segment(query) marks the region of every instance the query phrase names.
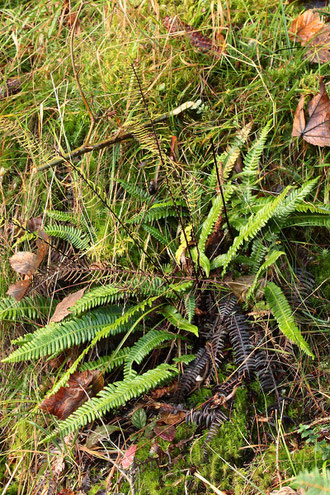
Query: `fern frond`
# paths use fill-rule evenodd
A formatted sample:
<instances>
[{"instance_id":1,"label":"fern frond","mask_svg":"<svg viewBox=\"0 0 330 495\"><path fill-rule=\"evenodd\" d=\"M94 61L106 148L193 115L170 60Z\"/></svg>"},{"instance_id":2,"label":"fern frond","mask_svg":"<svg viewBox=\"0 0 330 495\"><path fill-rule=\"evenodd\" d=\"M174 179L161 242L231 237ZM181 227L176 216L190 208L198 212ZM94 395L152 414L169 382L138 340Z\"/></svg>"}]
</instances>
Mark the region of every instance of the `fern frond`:
<instances>
[{"instance_id":1,"label":"fern frond","mask_svg":"<svg viewBox=\"0 0 330 495\"><path fill-rule=\"evenodd\" d=\"M251 262L251 273L256 273L258 270L265 256L268 251L268 248L263 244L263 240L259 237L257 237L253 240L250 258Z\"/></svg>"},{"instance_id":2,"label":"fern frond","mask_svg":"<svg viewBox=\"0 0 330 495\"><path fill-rule=\"evenodd\" d=\"M261 156L264 149L267 137L272 125L272 121L269 121L266 125L262 130L258 139L254 143L252 147L249 151L245 157L244 162L244 167L242 177L242 184L241 186L245 196L248 204L252 201L252 189L255 185L258 177L258 168Z\"/></svg>"},{"instance_id":3,"label":"fern frond","mask_svg":"<svg viewBox=\"0 0 330 495\"><path fill-rule=\"evenodd\" d=\"M53 237L60 238L72 244L76 248L80 250L85 250L89 249L90 245L90 241L87 236L85 232L84 232L79 228L69 225L56 224L51 226L45 226L44 231L49 235Z\"/></svg>"},{"instance_id":4,"label":"fern frond","mask_svg":"<svg viewBox=\"0 0 330 495\"><path fill-rule=\"evenodd\" d=\"M173 366L166 364L162 364L157 367L141 375L131 376L125 380L111 384L106 387L93 398L84 404L79 408L64 421L60 425L57 430L47 437L44 442L48 441L59 435L62 436L74 431L92 421L103 416L109 411L122 405L148 391L154 388L160 384L174 377L177 371Z\"/></svg>"},{"instance_id":5,"label":"fern frond","mask_svg":"<svg viewBox=\"0 0 330 495\"><path fill-rule=\"evenodd\" d=\"M124 376L125 378L129 376L132 370L133 363L140 364L147 355L165 341L169 340L173 340L177 337L175 335L164 330L150 330L135 343L131 348L131 350L126 359L124 370Z\"/></svg>"},{"instance_id":6,"label":"fern frond","mask_svg":"<svg viewBox=\"0 0 330 495\"><path fill-rule=\"evenodd\" d=\"M211 262L211 270L223 265L223 272L224 274L229 264L232 260L243 243L247 242L257 234L277 212L285 199L288 189L287 187L281 194L270 203L266 205L255 214L250 216L246 224L241 229L238 236L234 240L232 245L226 254L218 256Z\"/></svg>"},{"instance_id":7,"label":"fern frond","mask_svg":"<svg viewBox=\"0 0 330 495\"><path fill-rule=\"evenodd\" d=\"M111 334L121 333L128 328L122 320L119 325L115 325L116 321L121 320L121 308L115 306L95 310L88 313L79 318L75 317L58 323L52 323L36 331L31 335L31 339L24 345L15 351L6 358L3 362L18 362L18 361L35 359L59 352L74 345L78 345L92 339L102 330L107 334L107 329L111 327Z\"/></svg>"},{"instance_id":8,"label":"fern frond","mask_svg":"<svg viewBox=\"0 0 330 495\"><path fill-rule=\"evenodd\" d=\"M232 344L234 351L235 362L240 368L239 373L243 372L251 379L255 371L255 361L254 356L252 353L253 348L250 336L251 326L244 314L237 312L230 317L226 318L225 324L229 331L229 338Z\"/></svg>"},{"instance_id":9,"label":"fern frond","mask_svg":"<svg viewBox=\"0 0 330 495\"><path fill-rule=\"evenodd\" d=\"M156 228L150 225L144 224L143 223L142 228L159 242L164 246L168 246L170 243L170 239L160 232L159 229Z\"/></svg>"},{"instance_id":10,"label":"fern frond","mask_svg":"<svg viewBox=\"0 0 330 495\"><path fill-rule=\"evenodd\" d=\"M157 207L151 208L146 212L139 213L126 221L129 224L137 224L142 222L145 223L150 223L164 218L173 217L177 216L177 212L174 206L161 206Z\"/></svg>"},{"instance_id":11,"label":"fern frond","mask_svg":"<svg viewBox=\"0 0 330 495\"><path fill-rule=\"evenodd\" d=\"M195 315L196 303L196 299L193 293L191 292L185 299L185 307L188 321L190 324Z\"/></svg>"},{"instance_id":12,"label":"fern frond","mask_svg":"<svg viewBox=\"0 0 330 495\"><path fill-rule=\"evenodd\" d=\"M306 214L301 213L301 214L292 215L284 221L281 225L282 228L295 227L293 226L308 227L321 227L330 228L330 215L320 214L310 214L306 213Z\"/></svg>"},{"instance_id":13,"label":"fern frond","mask_svg":"<svg viewBox=\"0 0 330 495\"><path fill-rule=\"evenodd\" d=\"M190 332L197 336L198 336L198 328L197 326L192 324L181 315L175 307L176 306L168 305L167 306L161 309L160 311L168 320L173 325L177 328Z\"/></svg>"},{"instance_id":14,"label":"fern frond","mask_svg":"<svg viewBox=\"0 0 330 495\"><path fill-rule=\"evenodd\" d=\"M305 201L301 203L296 205L296 210L294 211L308 213L306 212L315 213L326 215L330 215L330 207L326 204L322 203L318 203L316 204Z\"/></svg>"},{"instance_id":15,"label":"fern frond","mask_svg":"<svg viewBox=\"0 0 330 495\"><path fill-rule=\"evenodd\" d=\"M312 190L317 182L318 182L319 178L316 178L306 182L301 188L291 190L286 199L278 209L273 219L280 223L284 221L288 216L296 210L297 205L301 204L305 197L309 195Z\"/></svg>"},{"instance_id":16,"label":"fern frond","mask_svg":"<svg viewBox=\"0 0 330 495\"><path fill-rule=\"evenodd\" d=\"M100 358L94 361L87 362L81 365L79 368L80 371L90 370L94 370L98 369L103 373L108 373L114 369L123 365L131 351L131 347L125 347L121 349L116 350L109 355L100 357Z\"/></svg>"},{"instance_id":17,"label":"fern frond","mask_svg":"<svg viewBox=\"0 0 330 495\"><path fill-rule=\"evenodd\" d=\"M198 248L201 253L205 253L205 246L208 238L212 232L214 226L219 216L223 209L223 202L220 193L215 199L208 215L205 221L203 222L200 235L199 237ZM227 203L234 192L236 188L231 185L229 185L224 188L224 194L225 202Z\"/></svg>"},{"instance_id":18,"label":"fern frond","mask_svg":"<svg viewBox=\"0 0 330 495\"><path fill-rule=\"evenodd\" d=\"M77 316L96 307L111 303L117 302L121 298L128 296L124 288L119 288L112 284L104 286L98 287L89 291L89 292L84 294L71 308L70 306L70 311L73 315Z\"/></svg>"},{"instance_id":19,"label":"fern frond","mask_svg":"<svg viewBox=\"0 0 330 495\"><path fill-rule=\"evenodd\" d=\"M264 290L265 295L271 311L273 314L278 324L279 328L288 339L295 344L308 355L314 358L314 356L309 347L295 323L293 313L285 296L280 287L278 287L274 282L269 282Z\"/></svg>"},{"instance_id":20,"label":"fern frond","mask_svg":"<svg viewBox=\"0 0 330 495\"><path fill-rule=\"evenodd\" d=\"M50 311L51 304L55 305L53 300L44 297L39 295L37 296L23 298L20 302L11 297L4 297L0 299L0 321L14 321L29 320L34 321L39 319L42 317L47 317Z\"/></svg>"},{"instance_id":21,"label":"fern frond","mask_svg":"<svg viewBox=\"0 0 330 495\"><path fill-rule=\"evenodd\" d=\"M150 194L146 190L139 187L135 184L127 182L121 179L116 179L116 182L122 186L130 195L131 196L141 200L142 201L150 201Z\"/></svg>"},{"instance_id":22,"label":"fern frond","mask_svg":"<svg viewBox=\"0 0 330 495\"><path fill-rule=\"evenodd\" d=\"M261 275L262 274L271 266L275 263L280 256L284 255L286 254L282 251L273 250L267 257L265 261L261 266L257 272L251 286L248 290L246 296L246 300L248 301L251 297L255 290L258 283L258 280Z\"/></svg>"}]
</instances>

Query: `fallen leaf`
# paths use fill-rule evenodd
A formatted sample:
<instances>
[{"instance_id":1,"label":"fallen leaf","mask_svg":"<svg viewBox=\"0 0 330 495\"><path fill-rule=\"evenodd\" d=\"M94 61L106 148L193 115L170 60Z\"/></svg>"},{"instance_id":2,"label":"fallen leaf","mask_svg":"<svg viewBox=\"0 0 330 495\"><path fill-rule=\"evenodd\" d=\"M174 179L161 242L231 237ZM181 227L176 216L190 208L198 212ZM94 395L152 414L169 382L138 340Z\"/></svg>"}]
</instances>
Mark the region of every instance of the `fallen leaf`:
<instances>
[{"instance_id":1,"label":"fallen leaf","mask_svg":"<svg viewBox=\"0 0 330 495\"><path fill-rule=\"evenodd\" d=\"M159 418L159 420L168 425L174 425L181 422L181 421L185 419L186 414L184 411L180 411L174 414L170 413L161 414Z\"/></svg>"},{"instance_id":2,"label":"fallen leaf","mask_svg":"<svg viewBox=\"0 0 330 495\"><path fill-rule=\"evenodd\" d=\"M6 294L13 297L18 301L20 301L26 294L28 290L31 283L31 278L26 278L28 279L18 281L11 285L10 286L7 291Z\"/></svg>"},{"instance_id":3,"label":"fallen leaf","mask_svg":"<svg viewBox=\"0 0 330 495\"><path fill-rule=\"evenodd\" d=\"M62 489L59 493L58 491L58 495L75 495L75 494L71 489L67 489L66 488Z\"/></svg>"},{"instance_id":4,"label":"fallen leaf","mask_svg":"<svg viewBox=\"0 0 330 495\"><path fill-rule=\"evenodd\" d=\"M304 140L311 144L321 146L330 146L330 101L326 91L326 87L322 80L320 80L320 92L312 98L308 105L308 113L310 118L306 126L305 122L304 103L305 97L301 96L295 113L293 125L292 136L294 137L298 137L302 136Z\"/></svg>"},{"instance_id":5,"label":"fallen leaf","mask_svg":"<svg viewBox=\"0 0 330 495\"><path fill-rule=\"evenodd\" d=\"M279 490L276 490L271 492L270 495L297 495L300 493L296 491L289 487L283 487Z\"/></svg>"},{"instance_id":6,"label":"fallen leaf","mask_svg":"<svg viewBox=\"0 0 330 495\"><path fill-rule=\"evenodd\" d=\"M34 274L39 265L38 263L38 259L37 255L31 252L26 251L22 252L18 252L9 258L12 269L18 273L30 276Z\"/></svg>"},{"instance_id":7,"label":"fallen leaf","mask_svg":"<svg viewBox=\"0 0 330 495\"><path fill-rule=\"evenodd\" d=\"M86 289L86 287L82 289L73 293L66 297L57 305L53 314L50 320L50 322L59 322L63 320L64 318L70 314L70 312L69 308L73 306L83 295Z\"/></svg>"},{"instance_id":8,"label":"fallen leaf","mask_svg":"<svg viewBox=\"0 0 330 495\"><path fill-rule=\"evenodd\" d=\"M16 94L21 91L21 87L20 82L18 79L8 79L5 83L0 86L0 100L10 96Z\"/></svg>"},{"instance_id":9,"label":"fallen leaf","mask_svg":"<svg viewBox=\"0 0 330 495\"><path fill-rule=\"evenodd\" d=\"M174 440L176 432L176 428L173 426L160 426L158 425L154 427L154 431L156 434L158 436L164 440L171 442Z\"/></svg>"},{"instance_id":10,"label":"fallen leaf","mask_svg":"<svg viewBox=\"0 0 330 495\"><path fill-rule=\"evenodd\" d=\"M131 465L133 462L135 456L137 445L133 444L124 452L124 454L121 463L121 464L124 469L128 469Z\"/></svg>"},{"instance_id":11,"label":"fallen leaf","mask_svg":"<svg viewBox=\"0 0 330 495\"><path fill-rule=\"evenodd\" d=\"M86 439L86 446L89 450L99 442L103 440L109 439L110 436L113 432L120 431L120 427L113 425L99 425L92 431L88 435Z\"/></svg>"},{"instance_id":12,"label":"fallen leaf","mask_svg":"<svg viewBox=\"0 0 330 495\"><path fill-rule=\"evenodd\" d=\"M95 395L103 388L104 384L102 374L97 370L85 370L87 371L73 373L68 382L68 386L60 388L57 393L45 399L40 406L40 408L56 416L60 419L65 419L90 397Z\"/></svg>"},{"instance_id":13,"label":"fallen leaf","mask_svg":"<svg viewBox=\"0 0 330 495\"><path fill-rule=\"evenodd\" d=\"M306 57L310 59L314 63L325 63L330 61L330 25L327 25L327 27L318 33L318 34L308 45L306 53Z\"/></svg>"},{"instance_id":14,"label":"fallen leaf","mask_svg":"<svg viewBox=\"0 0 330 495\"><path fill-rule=\"evenodd\" d=\"M324 23L321 19L319 13L315 12L312 8L304 12L295 19L291 24L288 31L291 40L300 42L303 46L315 36L321 30L325 27Z\"/></svg>"}]
</instances>

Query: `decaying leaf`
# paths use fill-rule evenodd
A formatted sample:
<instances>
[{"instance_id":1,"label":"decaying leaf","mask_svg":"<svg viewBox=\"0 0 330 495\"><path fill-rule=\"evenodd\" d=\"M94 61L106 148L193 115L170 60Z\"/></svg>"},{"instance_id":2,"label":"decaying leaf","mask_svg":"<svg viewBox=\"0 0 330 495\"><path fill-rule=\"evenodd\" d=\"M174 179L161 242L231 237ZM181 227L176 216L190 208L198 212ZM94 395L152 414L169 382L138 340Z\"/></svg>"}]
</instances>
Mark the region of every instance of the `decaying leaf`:
<instances>
[{"instance_id":1,"label":"decaying leaf","mask_svg":"<svg viewBox=\"0 0 330 495\"><path fill-rule=\"evenodd\" d=\"M18 301L20 301L26 294L30 286L31 282L31 278L25 278L27 279L17 281L9 287L6 293L8 295L13 297Z\"/></svg>"},{"instance_id":2,"label":"decaying leaf","mask_svg":"<svg viewBox=\"0 0 330 495\"><path fill-rule=\"evenodd\" d=\"M314 11L313 9L309 9L304 12L295 19L291 24L288 31L291 40L300 42L304 46L308 42L321 30L325 27L324 23L321 19L319 13Z\"/></svg>"},{"instance_id":3,"label":"decaying leaf","mask_svg":"<svg viewBox=\"0 0 330 495\"><path fill-rule=\"evenodd\" d=\"M124 452L124 454L121 463L121 464L124 469L128 469L131 465L133 463L137 447L137 445L133 444Z\"/></svg>"},{"instance_id":4,"label":"decaying leaf","mask_svg":"<svg viewBox=\"0 0 330 495\"><path fill-rule=\"evenodd\" d=\"M38 262L38 258L36 254L27 251L25 252L22 251L15 254L9 259L10 264L14 271L18 273L30 276L34 274L39 265Z\"/></svg>"},{"instance_id":5,"label":"decaying leaf","mask_svg":"<svg viewBox=\"0 0 330 495\"><path fill-rule=\"evenodd\" d=\"M292 23L289 29L289 35L292 40L300 42L302 46L306 46L306 58L307 58L316 63L324 63L330 61L330 26L324 23L318 12L314 11L313 9L309 9L295 19Z\"/></svg>"},{"instance_id":6,"label":"decaying leaf","mask_svg":"<svg viewBox=\"0 0 330 495\"><path fill-rule=\"evenodd\" d=\"M176 428L172 425L170 426L166 426L156 425L154 428L154 433L162 439L171 442L174 440L176 432Z\"/></svg>"},{"instance_id":7,"label":"decaying leaf","mask_svg":"<svg viewBox=\"0 0 330 495\"><path fill-rule=\"evenodd\" d=\"M172 413L165 413L160 415L159 420L161 421L167 425L175 425L179 423L185 419L186 413L185 411L180 411L174 414Z\"/></svg>"},{"instance_id":8,"label":"decaying leaf","mask_svg":"<svg viewBox=\"0 0 330 495\"><path fill-rule=\"evenodd\" d=\"M73 306L83 295L86 289L86 287L82 289L73 293L66 297L57 305L53 314L50 320L50 322L59 322L63 320L64 318L70 314L70 312L69 308Z\"/></svg>"},{"instance_id":9,"label":"decaying leaf","mask_svg":"<svg viewBox=\"0 0 330 495\"><path fill-rule=\"evenodd\" d=\"M179 35L183 35L190 39L191 44L199 50L203 52L209 53L219 58L221 57L225 50L225 41L224 37L220 33L217 37L217 44L212 43L212 40L193 28L193 27L183 22L177 17L171 17L167 16L163 18L163 23L164 25L170 33L176 33Z\"/></svg>"},{"instance_id":10,"label":"decaying leaf","mask_svg":"<svg viewBox=\"0 0 330 495\"><path fill-rule=\"evenodd\" d=\"M305 97L301 96L295 113L293 125L292 136L294 137L298 137L302 136L304 140L311 144L323 147L326 146L330 146L330 101L326 91L326 87L322 80L320 80L320 92L312 98L308 105L308 113L310 118L307 124L305 120L304 105Z\"/></svg>"},{"instance_id":11,"label":"decaying leaf","mask_svg":"<svg viewBox=\"0 0 330 495\"><path fill-rule=\"evenodd\" d=\"M89 433L86 439L86 447L89 449L93 448L97 443L103 441L101 440L109 439L110 436L113 432L120 431L120 427L115 425L103 424L105 425L100 425L95 428L94 430Z\"/></svg>"},{"instance_id":12,"label":"decaying leaf","mask_svg":"<svg viewBox=\"0 0 330 495\"><path fill-rule=\"evenodd\" d=\"M73 373L68 382L68 386L60 388L58 392L50 397L45 399L40 406L40 408L56 416L60 419L65 419L90 397L95 395L103 388L104 384L102 374L97 370L85 370L87 371Z\"/></svg>"},{"instance_id":13,"label":"decaying leaf","mask_svg":"<svg viewBox=\"0 0 330 495\"><path fill-rule=\"evenodd\" d=\"M19 79L8 79L7 81L0 86L0 100L15 94L19 93L21 90L21 85Z\"/></svg>"}]
</instances>

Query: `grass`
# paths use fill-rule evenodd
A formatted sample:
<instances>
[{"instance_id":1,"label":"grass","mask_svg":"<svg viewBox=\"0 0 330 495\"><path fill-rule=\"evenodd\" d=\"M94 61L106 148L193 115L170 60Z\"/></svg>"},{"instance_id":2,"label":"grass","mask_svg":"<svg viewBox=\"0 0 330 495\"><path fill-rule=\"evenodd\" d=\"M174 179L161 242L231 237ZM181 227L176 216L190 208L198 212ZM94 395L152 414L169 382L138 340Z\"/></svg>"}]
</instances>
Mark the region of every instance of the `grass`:
<instances>
[{"instance_id":1,"label":"grass","mask_svg":"<svg viewBox=\"0 0 330 495\"><path fill-rule=\"evenodd\" d=\"M109 0L96 0L92 3L68 2L68 8L60 1L22 2L5 0L0 8L2 81L18 80L21 90L1 100L0 137L1 247L0 296L16 279L8 260L15 250L34 250L33 241L27 237L20 238L12 219L17 219L25 225L31 218L41 215L47 222L56 223L47 216L48 209L71 213L71 223L84 230L90 240L89 263L108 263L124 271L156 272L141 246L169 276L179 242L177 212L156 224L158 235L167 240L160 250L158 241L142 227L142 221L130 223L140 213L142 218L153 204L170 201L189 203L191 221L197 233L209 209L212 197L204 204L201 199L213 165L209 144L211 137L220 155L245 125L252 121L252 131L243 150L248 149L269 120L273 124L260 161L257 188L262 193L279 194L287 184L300 186L310 179L318 177L315 197L324 204L329 202L328 151L291 138L293 116L300 95L317 94L320 75L328 78L329 64L311 64L304 57L304 48L288 40L288 26L301 10L299 4L274 1L232 0L217 3L198 0L140 2L123 0L115 5ZM38 446L39 439L55 424L48 417L34 411L62 368L53 370L43 360L38 363L1 365L1 411L2 449L0 464L4 493L31 494L35 483L44 479L39 468L54 463L54 453ZM309 392L291 414L298 417L307 405L312 412L303 420L320 419L325 413L313 402L323 404L325 389L325 316L329 273L326 230L321 228L291 229L283 241L288 247L293 267L301 251L308 254L321 292L314 304L313 323L308 322L307 333L316 356L315 365L298 354L291 367L299 373L299 382L286 383L294 397L302 385ZM241 449L253 444L257 437L246 439L247 432L242 416L235 418L234 425L244 424L244 433L228 457L224 453L233 426L229 424L215 441L219 452L234 470L214 454L207 469L204 465L201 474L220 489L244 490L243 474L253 494L253 484L265 490L274 485L274 469L282 475L280 483L293 476L292 462L297 472L304 468L301 451L293 443L267 448L252 447L248 455L241 456ZM156 197L148 194L149 182L155 178L159 164L156 154L139 139L131 139L83 156L77 164L105 195L109 205L128 229L121 228L76 172L63 164L50 168L46 165L58 152L66 153L83 145L90 130L89 143L97 143L131 129L131 122L138 119L145 125L148 119L131 71L133 61L144 88L152 118L165 114L189 101L201 101L195 110L188 110L157 125L157 133L166 154L170 154L172 136L176 136L176 160L159 168L159 192ZM226 39L226 52L219 60L196 49L187 38L168 33L161 22L166 15L175 16L213 39L221 32ZM49 315L46 309L37 321L3 321L1 328L1 359L17 348L10 341L48 322ZM66 470L58 474L57 484L76 490L81 481L75 453L68 447L65 452ZM73 43L75 65L83 93L96 119L92 129L88 112L78 87L70 55L71 29L79 11ZM54 297L59 300L76 286L75 279L58 286ZM198 446L191 449L190 466L203 464L202 451ZM307 468L323 467L319 457L309 446ZM140 486L153 486L151 493L160 489L148 469ZM213 493L189 472L188 486ZM260 480L264 468L267 472L267 486ZM278 432L272 430L272 438L281 443ZM168 493L169 488L163 478L161 488ZM263 403L257 413L266 413ZM106 277L95 274L93 281ZM179 482L177 494L184 487Z\"/></svg>"}]
</instances>

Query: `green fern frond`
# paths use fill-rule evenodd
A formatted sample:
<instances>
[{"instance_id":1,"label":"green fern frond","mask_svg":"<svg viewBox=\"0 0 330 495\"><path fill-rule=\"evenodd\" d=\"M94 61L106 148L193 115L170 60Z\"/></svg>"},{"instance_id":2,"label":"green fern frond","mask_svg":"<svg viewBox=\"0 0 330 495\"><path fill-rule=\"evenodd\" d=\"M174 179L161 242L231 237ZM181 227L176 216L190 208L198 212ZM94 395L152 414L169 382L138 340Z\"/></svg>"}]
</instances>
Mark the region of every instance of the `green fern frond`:
<instances>
[{"instance_id":1,"label":"green fern frond","mask_svg":"<svg viewBox=\"0 0 330 495\"><path fill-rule=\"evenodd\" d=\"M173 340L177 337L175 335L164 330L151 330L143 336L132 346L129 354L126 359L124 370L124 377L128 377L132 371L132 367L134 363L140 364L143 360L151 351L155 349L164 342L169 340Z\"/></svg>"},{"instance_id":2,"label":"green fern frond","mask_svg":"<svg viewBox=\"0 0 330 495\"><path fill-rule=\"evenodd\" d=\"M54 301L39 295L37 296L23 298L20 302L11 297L4 297L0 299L0 321L16 321L29 320L34 321L39 319L42 317L47 317L50 311L51 305L54 305Z\"/></svg>"},{"instance_id":3,"label":"green fern frond","mask_svg":"<svg viewBox=\"0 0 330 495\"><path fill-rule=\"evenodd\" d=\"M211 264L211 269L214 269L223 266L223 273L225 272L229 264L235 256L239 248L245 243L252 239L268 222L277 212L285 199L289 188L286 188L281 194L270 203L266 205L255 214L250 216L245 225L241 229L238 236L234 240L232 245L226 254L216 257Z\"/></svg>"},{"instance_id":4,"label":"green fern frond","mask_svg":"<svg viewBox=\"0 0 330 495\"><path fill-rule=\"evenodd\" d=\"M159 229L156 228L150 225L144 224L143 223L142 228L159 242L164 246L168 246L170 243L170 239L160 232Z\"/></svg>"},{"instance_id":5,"label":"green fern frond","mask_svg":"<svg viewBox=\"0 0 330 495\"><path fill-rule=\"evenodd\" d=\"M268 251L268 248L263 244L263 240L259 237L253 240L250 258L251 262L252 262L251 273L256 273L258 270L265 256Z\"/></svg>"},{"instance_id":6,"label":"green fern frond","mask_svg":"<svg viewBox=\"0 0 330 495\"><path fill-rule=\"evenodd\" d=\"M222 198L220 194L218 194L214 201L209 213L205 221L203 222L200 235L199 237L198 248L201 253L205 253L205 247L208 237L209 237L220 214L223 209L223 203ZM235 186L229 185L225 187L224 194L225 202L227 203L235 190Z\"/></svg>"},{"instance_id":7,"label":"green fern frond","mask_svg":"<svg viewBox=\"0 0 330 495\"><path fill-rule=\"evenodd\" d=\"M195 315L196 303L196 299L193 293L191 292L185 299L185 307L188 321L190 324Z\"/></svg>"},{"instance_id":8,"label":"green fern frond","mask_svg":"<svg viewBox=\"0 0 330 495\"><path fill-rule=\"evenodd\" d=\"M121 308L117 306L94 310L88 313L79 318L75 317L58 323L52 323L34 332L31 336L31 340L8 356L3 362L18 362L18 361L35 359L59 352L74 345L78 345L92 339L102 330L107 334L107 329L111 326L111 334L121 333L128 328L122 320L118 325L114 324L121 319Z\"/></svg>"},{"instance_id":9,"label":"green fern frond","mask_svg":"<svg viewBox=\"0 0 330 495\"><path fill-rule=\"evenodd\" d=\"M288 218L282 223L281 227L284 228L296 226L305 227L305 226L312 227L323 227L330 228L330 216L322 214L303 214L299 214L293 215Z\"/></svg>"},{"instance_id":10,"label":"green fern frond","mask_svg":"<svg viewBox=\"0 0 330 495\"><path fill-rule=\"evenodd\" d=\"M286 199L278 209L273 219L280 223L284 221L288 216L296 210L297 205L301 204L305 197L309 195L312 190L317 182L318 182L319 178L316 178L306 182L301 188L291 190Z\"/></svg>"},{"instance_id":11,"label":"green fern frond","mask_svg":"<svg viewBox=\"0 0 330 495\"><path fill-rule=\"evenodd\" d=\"M190 332L197 336L198 336L198 328L197 326L192 324L185 319L178 311L173 305L167 305L166 307L161 309L160 311L163 315L164 317L168 319L169 322L177 328Z\"/></svg>"},{"instance_id":12,"label":"green fern frond","mask_svg":"<svg viewBox=\"0 0 330 495\"><path fill-rule=\"evenodd\" d=\"M316 204L305 201L297 205L295 211L307 213L307 212L314 213L322 214L326 215L330 215L330 207L327 205L323 203L318 203Z\"/></svg>"},{"instance_id":13,"label":"green fern frond","mask_svg":"<svg viewBox=\"0 0 330 495\"><path fill-rule=\"evenodd\" d=\"M116 179L116 182L122 186L129 194L129 195L138 199L141 199L141 201L150 201L150 193L134 184L125 181L121 179Z\"/></svg>"},{"instance_id":14,"label":"green fern frond","mask_svg":"<svg viewBox=\"0 0 330 495\"><path fill-rule=\"evenodd\" d=\"M53 237L60 238L72 244L76 248L80 250L85 250L89 249L90 245L90 241L84 232L79 228L69 225L54 224L56 225L46 226L44 227L44 231L49 235Z\"/></svg>"},{"instance_id":15,"label":"green fern frond","mask_svg":"<svg viewBox=\"0 0 330 495\"><path fill-rule=\"evenodd\" d=\"M264 149L268 134L270 130L272 125L272 121L269 121L266 125L262 130L258 139L254 143L252 147L249 151L245 157L244 162L244 167L242 177L242 189L246 195L246 199L247 203L250 203L252 196L251 192L256 183L258 176L258 168L261 156Z\"/></svg>"},{"instance_id":16,"label":"green fern frond","mask_svg":"<svg viewBox=\"0 0 330 495\"><path fill-rule=\"evenodd\" d=\"M122 405L127 403L131 399L138 397L142 394L147 392L162 383L174 377L177 371L173 366L166 364L162 364L157 367L141 375L131 376L122 381L111 384L106 387L93 398L84 404L59 425L56 431L47 437L44 442L48 441L59 435L62 436L74 431L92 421L103 416L109 411Z\"/></svg>"},{"instance_id":17,"label":"green fern frond","mask_svg":"<svg viewBox=\"0 0 330 495\"><path fill-rule=\"evenodd\" d=\"M84 363L79 368L80 371L91 370L99 370L103 373L108 373L114 369L119 367L123 365L131 351L131 347L125 347L115 351L109 355L101 357L97 360Z\"/></svg>"},{"instance_id":18,"label":"green fern frond","mask_svg":"<svg viewBox=\"0 0 330 495\"><path fill-rule=\"evenodd\" d=\"M251 297L255 290L258 283L258 281L261 275L271 266L275 263L280 256L284 255L286 254L282 251L273 250L267 257L265 261L260 267L257 272L251 286L248 290L246 296L246 300L247 300Z\"/></svg>"},{"instance_id":19,"label":"green fern frond","mask_svg":"<svg viewBox=\"0 0 330 495\"><path fill-rule=\"evenodd\" d=\"M273 314L278 324L279 328L286 337L308 355L314 358L314 356L309 347L295 323L293 314L290 306L285 296L280 287L278 287L274 282L269 282L264 290L265 295L271 311Z\"/></svg>"},{"instance_id":20,"label":"green fern frond","mask_svg":"<svg viewBox=\"0 0 330 495\"><path fill-rule=\"evenodd\" d=\"M124 288L119 288L112 284L104 286L98 287L89 291L89 292L84 294L71 308L70 306L70 311L73 315L77 316L96 307L101 306L107 304L116 302L127 295Z\"/></svg>"},{"instance_id":21,"label":"green fern frond","mask_svg":"<svg viewBox=\"0 0 330 495\"><path fill-rule=\"evenodd\" d=\"M145 223L150 223L162 219L170 217L177 217L177 212L175 207L167 206L161 206L159 207L152 208L148 211L139 213L131 218L126 222L129 224L137 224L142 222Z\"/></svg>"}]
</instances>

